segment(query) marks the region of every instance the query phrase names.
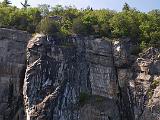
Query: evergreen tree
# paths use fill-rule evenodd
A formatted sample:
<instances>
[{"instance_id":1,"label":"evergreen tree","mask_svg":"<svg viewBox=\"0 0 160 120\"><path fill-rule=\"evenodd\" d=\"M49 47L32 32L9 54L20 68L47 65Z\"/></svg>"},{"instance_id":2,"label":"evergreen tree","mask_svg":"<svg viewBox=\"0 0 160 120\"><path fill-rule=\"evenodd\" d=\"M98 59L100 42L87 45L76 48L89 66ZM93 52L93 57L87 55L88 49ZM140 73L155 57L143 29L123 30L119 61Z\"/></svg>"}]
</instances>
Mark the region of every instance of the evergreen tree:
<instances>
[{"instance_id":1,"label":"evergreen tree","mask_svg":"<svg viewBox=\"0 0 160 120\"><path fill-rule=\"evenodd\" d=\"M9 0L5 0L1 3L6 6L7 5L12 4Z\"/></svg>"},{"instance_id":2,"label":"evergreen tree","mask_svg":"<svg viewBox=\"0 0 160 120\"><path fill-rule=\"evenodd\" d=\"M122 9L124 11L129 11L130 10L130 6L126 3L125 3Z\"/></svg>"},{"instance_id":3,"label":"evergreen tree","mask_svg":"<svg viewBox=\"0 0 160 120\"><path fill-rule=\"evenodd\" d=\"M26 1L23 3L21 1L21 5L25 8L29 7L31 5L28 4L28 0L24 0Z\"/></svg>"}]
</instances>

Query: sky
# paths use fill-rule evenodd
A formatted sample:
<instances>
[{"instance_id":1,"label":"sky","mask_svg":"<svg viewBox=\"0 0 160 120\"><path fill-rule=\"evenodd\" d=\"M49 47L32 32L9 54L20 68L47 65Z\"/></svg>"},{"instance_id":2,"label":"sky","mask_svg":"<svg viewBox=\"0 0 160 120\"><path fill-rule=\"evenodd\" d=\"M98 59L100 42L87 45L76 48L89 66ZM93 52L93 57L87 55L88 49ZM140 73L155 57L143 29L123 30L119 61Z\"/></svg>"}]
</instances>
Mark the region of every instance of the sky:
<instances>
[{"instance_id":1,"label":"sky","mask_svg":"<svg viewBox=\"0 0 160 120\"><path fill-rule=\"evenodd\" d=\"M80 9L81 8L87 8L85 7L90 6L94 9L96 9L107 8L112 10L121 11L122 8L125 2L129 4L132 8L136 8L141 11L146 12L147 12L154 9L160 9L160 0L28 0L28 3L32 6L37 6L39 4L51 4L49 5L53 6L57 4L60 4L64 6L70 5L74 5L78 8ZM21 7L20 1L21 2L25 1L23 0L10 0L13 4L19 7ZM0 1L4 1L2 0L0 0Z\"/></svg>"}]
</instances>

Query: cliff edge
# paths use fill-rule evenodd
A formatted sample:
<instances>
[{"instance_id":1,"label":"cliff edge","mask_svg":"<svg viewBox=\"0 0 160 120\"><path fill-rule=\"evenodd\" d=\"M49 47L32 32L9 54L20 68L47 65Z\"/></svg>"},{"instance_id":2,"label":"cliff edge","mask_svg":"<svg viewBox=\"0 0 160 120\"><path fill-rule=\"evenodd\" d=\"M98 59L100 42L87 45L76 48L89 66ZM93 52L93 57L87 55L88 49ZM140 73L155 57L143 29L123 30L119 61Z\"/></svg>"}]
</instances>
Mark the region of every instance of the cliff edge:
<instances>
[{"instance_id":1,"label":"cliff edge","mask_svg":"<svg viewBox=\"0 0 160 120\"><path fill-rule=\"evenodd\" d=\"M133 46L131 41L127 38L111 40L107 38L96 38L92 36L87 37L73 36L67 37L66 39L62 39L52 36L46 36L42 34L37 34L31 38L31 35L25 32L5 29L0 29L0 84L1 88L0 93L0 120L103 120L156 120L160 118L159 108L160 104L160 96L159 92L160 84L160 50L157 48L150 48L138 56L132 55Z\"/></svg>"}]
</instances>

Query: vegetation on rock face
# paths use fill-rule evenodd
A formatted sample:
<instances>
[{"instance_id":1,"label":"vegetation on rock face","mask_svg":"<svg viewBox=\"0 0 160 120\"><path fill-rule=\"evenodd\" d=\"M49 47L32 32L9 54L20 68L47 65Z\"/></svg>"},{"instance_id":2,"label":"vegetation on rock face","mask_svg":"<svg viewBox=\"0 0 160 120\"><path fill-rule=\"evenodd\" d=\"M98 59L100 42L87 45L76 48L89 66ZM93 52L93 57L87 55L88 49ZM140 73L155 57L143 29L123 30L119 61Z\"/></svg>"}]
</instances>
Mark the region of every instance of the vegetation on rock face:
<instances>
[{"instance_id":1,"label":"vegetation on rock face","mask_svg":"<svg viewBox=\"0 0 160 120\"><path fill-rule=\"evenodd\" d=\"M117 12L112 10L104 9L98 10L94 10L89 7L86 9L82 9L80 10L74 7L70 6L63 7L59 5L52 7L46 4L37 6L39 7L29 7L27 0L23 3L24 7L20 9L15 6L11 6L10 1L4 0L0 5L0 27L13 28L24 30L34 33L36 30L36 28L42 32L46 33L49 32L48 34L53 33L58 30L60 32L66 35L76 34L87 35L95 35L101 37L110 37L114 38L121 37L130 37L135 44L139 44L142 49L151 46L159 47L160 43L160 9L149 11L151 12L145 13L141 12L135 9L130 8L130 7L126 2L121 12ZM49 18L51 20L45 20ZM43 21L49 21L48 22Z\"/></svg>"},{"instance_id":2,"label":"vegetation on rock face","mask_svg":"<svg viewBox=\"0 0 160 120\"><path fill-rule=\"evenodd\" d=\"M89 100L90 96L89 94L82 92L84 93L80 93L79 100L79 105L82 106Z\"/></svg>"},{"instance_id":3,"label":"vegetation on rock face","mask_svg":"<svg viewBox=\"0 0 160 120\"><path fill-rule=\"evenodd\" d=\"M154 91L159 84L160 84L160 80L153 80L153 83L152 81L149 91L148 89L148 94L147 94L150 99L153 95Z\"/></svg>"}]
</instances>

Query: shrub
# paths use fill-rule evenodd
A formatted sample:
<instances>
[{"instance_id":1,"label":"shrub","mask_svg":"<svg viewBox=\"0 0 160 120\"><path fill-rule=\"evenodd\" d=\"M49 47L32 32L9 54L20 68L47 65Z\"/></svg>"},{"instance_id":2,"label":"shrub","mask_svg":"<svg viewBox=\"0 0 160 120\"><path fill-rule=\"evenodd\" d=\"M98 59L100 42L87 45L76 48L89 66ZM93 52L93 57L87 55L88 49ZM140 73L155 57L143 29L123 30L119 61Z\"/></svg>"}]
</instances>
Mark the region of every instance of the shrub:
<instances>
[{"instance_id":1,"label":"shrub","mask_svg":"<svg viewBox=\"0 0 160 120\"><path fill-rule=\"evenodd\" d=\"M54 35L60 32L60 28L58 23L53 20L52 20L48 18L43 18L45 19L42 19L40 23L38 25L36 31L40 33L42 33L48 35Z\"/></svg>"},{"instance_id":2,"label":"shrub","mask_svg":"<svg viewBox=\"0 0 160 120\"><path fill-rule=\"evenodd\" d=\"M83 24L82 20L79 18L75 19L73 22L72 29L73 33L77 34L86 35L87 33L86 29L85 24Z\"/></svg>"},{"instance_id":3,"label":"shrub","mask_svg":"<svg viewBox=\"0 0 160 120\"><path fill-rule=\"evenodd\" d=\"M151 84L150 88L147 93L147 94L149 98L149 99L153 96L154 92L154 91L156 88L160 83L160 81L158 80L153 80L153 82Z\"/></svg>"}]
</instances>

